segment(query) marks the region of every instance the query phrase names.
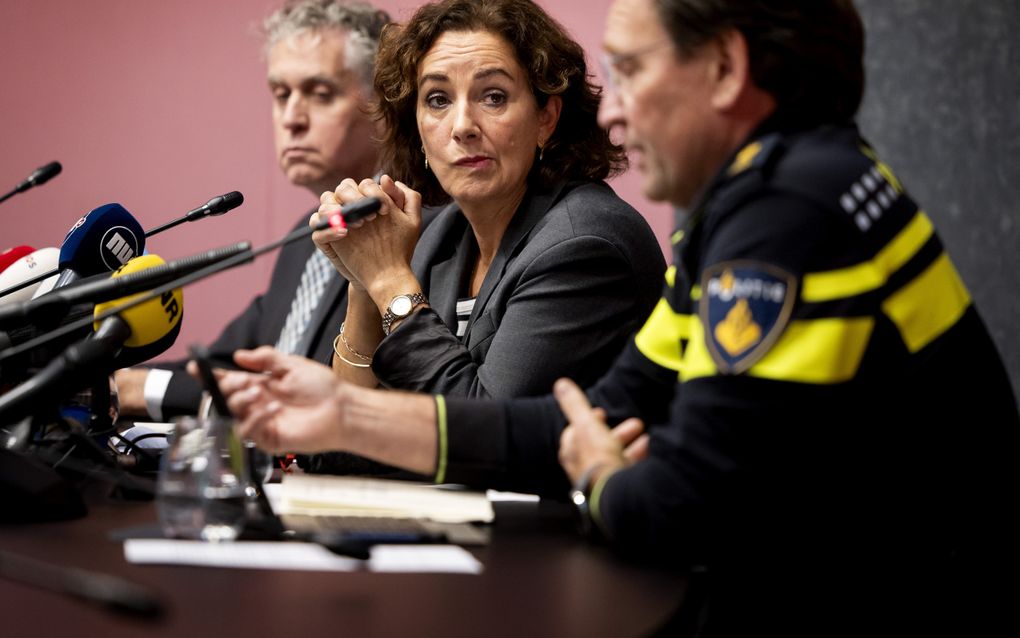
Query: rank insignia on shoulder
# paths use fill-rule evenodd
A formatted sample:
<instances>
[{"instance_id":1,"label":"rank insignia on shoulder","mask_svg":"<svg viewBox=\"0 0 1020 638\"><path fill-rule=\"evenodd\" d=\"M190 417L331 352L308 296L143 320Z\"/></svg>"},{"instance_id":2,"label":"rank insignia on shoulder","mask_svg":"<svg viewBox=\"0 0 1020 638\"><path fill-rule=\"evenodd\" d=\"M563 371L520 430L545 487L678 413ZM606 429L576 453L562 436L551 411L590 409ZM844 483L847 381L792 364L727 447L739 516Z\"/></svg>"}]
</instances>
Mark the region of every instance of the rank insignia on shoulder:
<instances>
[{"instance_id":1,"label":"rank insignia on shoulder","mask_svg":"<svg viewBox=\"0 0 1020 638\"><path fill-rule=\"evenodd\" d=\"M747 370L765 354L782 333L789 320L797 293L797 280L793 275L770 264L752 261L732 261L717 264L705 270L702 277L702 295L699 308L708 348L720 372L738 374Z\"/></svg>"},{"instance_id":2,"label":"rank insignia on shoulder","mask_svg":"<svg viewBox=\"0 0 1020 638\"><path fill-rule=\"evenodd\" d=\"M773 155L780 149L781 137L774 133L748 144L738 151L727 170L728 175L733 176L750 168L763 166L772 159Z\"/></svg>"}]
</instances>

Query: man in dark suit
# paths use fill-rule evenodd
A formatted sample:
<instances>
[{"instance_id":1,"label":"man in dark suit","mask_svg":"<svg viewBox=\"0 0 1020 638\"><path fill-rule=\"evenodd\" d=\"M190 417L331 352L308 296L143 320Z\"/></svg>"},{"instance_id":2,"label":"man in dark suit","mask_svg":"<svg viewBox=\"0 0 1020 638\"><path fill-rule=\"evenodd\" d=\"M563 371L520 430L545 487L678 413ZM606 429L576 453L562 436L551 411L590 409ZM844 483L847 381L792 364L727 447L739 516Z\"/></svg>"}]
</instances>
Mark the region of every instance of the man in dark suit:
<instances>
[{"instance_id":1,"label":"man in dark suit","mask_svg":"<svg viewBox=\"0 0 1020 638\"><path fill-rule=\"evenodd\" d=\"M269 87L272 94L275 145L281 169L292 183L306 188L317 198L323 191L332 191L344 177L363 178L375 174L378 160L375 126L368 113L367 102L372 92L373 67L379 36L390 16L367 4L332 0L303 0L286 4L267 18L264 25ZM228 324L210 347L213 357L229 360L233 350L267 344L323 362L332 351L332 338L346 312L346 283L310 241L292 243L281 250L266 292L254 299L248 307ZM120 370L116 374L122 414L162 420L178 415L197 412L202 388L183 371L184 361L161 363L152 367ZM304 227L313 209L299 217L295 227Z\"/></svg>"}]
</instances>

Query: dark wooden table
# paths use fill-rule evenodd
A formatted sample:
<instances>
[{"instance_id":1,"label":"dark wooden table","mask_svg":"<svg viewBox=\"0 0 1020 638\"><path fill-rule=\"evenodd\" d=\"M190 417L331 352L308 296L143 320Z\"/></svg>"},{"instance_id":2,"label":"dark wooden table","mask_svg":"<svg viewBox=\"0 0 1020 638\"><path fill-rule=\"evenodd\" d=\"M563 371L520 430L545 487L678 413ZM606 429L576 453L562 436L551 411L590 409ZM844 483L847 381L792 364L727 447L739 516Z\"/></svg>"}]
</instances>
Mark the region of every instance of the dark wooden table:
<instances>
[{"instance_id":1,"label":"dark wooden table","mask_svg":"<svg viewBox=\"0 0 1020 638\"><path fill-rule=\"evenodd\" d=\"M155 523L153 503L100 500L91 504L88 517L61 523L0 525L0 549L51 562L114 574L150 588L162 599L167 611L161 619L150 621L126 617L61 595L0 579L0 636L96 636L111 638L118 636L270 636L278 638L333 636L496 636L543 637L647 636L667 621L683 598L686 582L682 574L663 569L632 564L614 556L607 548L586 543L575 534L568 506L556 503L497 503L491 544L472 550L485 566L483 575L335 573L133 565L124 560L122 544L110 536L118 530Z\"/></svg>"}]
</instances>

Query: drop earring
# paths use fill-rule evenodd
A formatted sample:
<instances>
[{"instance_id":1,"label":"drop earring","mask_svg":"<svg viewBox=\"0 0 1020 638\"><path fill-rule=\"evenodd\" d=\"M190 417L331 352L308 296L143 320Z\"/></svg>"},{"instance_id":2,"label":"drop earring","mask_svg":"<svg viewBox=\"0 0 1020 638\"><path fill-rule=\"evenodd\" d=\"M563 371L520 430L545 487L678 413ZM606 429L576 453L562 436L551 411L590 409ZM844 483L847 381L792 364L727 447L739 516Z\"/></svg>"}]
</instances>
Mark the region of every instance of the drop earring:
<instances>
[{"instance_id":1,"label":"drop earring","mask_svg":"<svg viewBox=\"0 0 1020 638\"><path fill-rule=\"evenodd\" d=\"M540 143L538 147L539 151L539 155L538 159L540 163L543 160L544 154L544 145Z\"/></svg>"},{"instance_id":2,"label":"drop earring","mask_svg":"<svg viewBox=\"0 0 1020 638\"><path fill-rule=\"evenodd\" d=\"M424 146L422 145L421 149L424 156L424 166L426 171L430 170L429 169L429 166L427 154L425 152Z\"/></svg>"}]
</instances>

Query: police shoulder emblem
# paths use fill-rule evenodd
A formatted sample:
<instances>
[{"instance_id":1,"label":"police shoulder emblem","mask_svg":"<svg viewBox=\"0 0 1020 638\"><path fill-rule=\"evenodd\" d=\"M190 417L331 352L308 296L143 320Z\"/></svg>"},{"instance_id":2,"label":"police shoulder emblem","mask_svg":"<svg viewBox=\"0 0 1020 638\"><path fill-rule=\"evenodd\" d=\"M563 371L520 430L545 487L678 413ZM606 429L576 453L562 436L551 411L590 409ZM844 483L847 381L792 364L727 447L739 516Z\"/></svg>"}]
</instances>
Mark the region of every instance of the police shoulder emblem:
<instances>
[{"instance_id":1,"label":"police shoulder emblem","mask_svg":"<svg viewBox=\"0 0 1020 638\"><path fill-rule=\"evenodd\" d=\"M789 320L797 293L797 280L793 275L773 265L754 261L731 261L714 265L703 272L699 310L709 350L716 365L722 373L738 374L744 372L764 356L783 331Z\"/></svg>"}]
</instances>

